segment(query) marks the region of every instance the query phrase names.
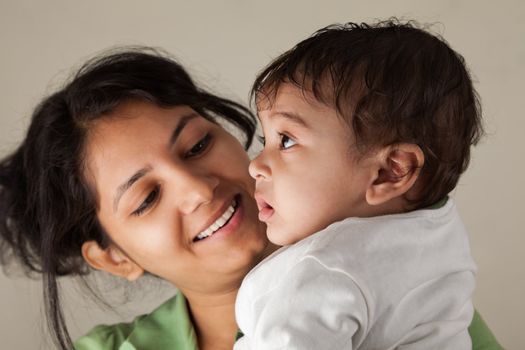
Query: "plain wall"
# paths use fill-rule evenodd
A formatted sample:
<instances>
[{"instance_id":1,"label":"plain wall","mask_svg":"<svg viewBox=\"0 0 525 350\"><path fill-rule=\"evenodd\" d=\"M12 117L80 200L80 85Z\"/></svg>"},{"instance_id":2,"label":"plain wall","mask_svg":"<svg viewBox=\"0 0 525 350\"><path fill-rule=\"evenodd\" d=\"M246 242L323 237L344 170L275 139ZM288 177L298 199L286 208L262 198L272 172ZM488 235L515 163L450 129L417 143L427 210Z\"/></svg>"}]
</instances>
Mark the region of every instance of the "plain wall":
<instances>
[{"instance_id":1,"label":"plain wall","mask_svg":"<svg viewBox=\"0 0 525 350\"><path fill-rule=\"evenodd\" d=\"M506 349L521 349L524 341L523 318L525 311L525 265L519 257L525 242L524 172L525 128L523 86L525 79L525 3L520 0L480 1L304 1L249 0L213 1L144 1L0 0L0 156L12 150L22 138L33 107L41 98L55 89L86 59L106 48L130 44L162 47L179 59L199 80L216 92L246 103L250 85L257 72L273 58L319 28L335 22L368 21L396 16L415 19L421 22L437 22L435 27L466 60L473 74L475 85L482 99L484 116L488 134L474 151L471 165L453 194L470 234L473 254L479 268L474 303ZM2 349L52 349L45 337L40 282L19 277L9 278L0 273L0 340ZM129 303L121 305L119 313L100 310L68 281L64 283L67 315L70 320L72 336L77 337L97 323L128 319L136 313L145 311L160 303L172 290L157 288L159 283L149 280L141 283L145 291L131 295ZM116 288L116 297L135 288L103 283L106 292Z\"/></svg>"}]
</instances>

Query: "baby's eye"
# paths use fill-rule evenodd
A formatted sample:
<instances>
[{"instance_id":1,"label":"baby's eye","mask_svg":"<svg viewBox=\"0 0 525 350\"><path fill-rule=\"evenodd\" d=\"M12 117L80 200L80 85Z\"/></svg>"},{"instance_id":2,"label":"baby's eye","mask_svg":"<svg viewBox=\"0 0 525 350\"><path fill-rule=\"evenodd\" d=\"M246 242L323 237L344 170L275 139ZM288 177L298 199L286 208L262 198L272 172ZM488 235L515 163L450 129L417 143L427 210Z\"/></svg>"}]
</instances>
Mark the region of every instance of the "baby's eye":
<instances>
[{"instance_id":1,"label":"baby's eye","mask_svg":"<svg viewBox=\"0 0 525 350\"><path fill-rule=\"evenodd\" d=\"M282 149L284 150L292 147L297 144L295 140L284 134L279 134L280 138L280 149Z\"/></svg>"}]
</instances>

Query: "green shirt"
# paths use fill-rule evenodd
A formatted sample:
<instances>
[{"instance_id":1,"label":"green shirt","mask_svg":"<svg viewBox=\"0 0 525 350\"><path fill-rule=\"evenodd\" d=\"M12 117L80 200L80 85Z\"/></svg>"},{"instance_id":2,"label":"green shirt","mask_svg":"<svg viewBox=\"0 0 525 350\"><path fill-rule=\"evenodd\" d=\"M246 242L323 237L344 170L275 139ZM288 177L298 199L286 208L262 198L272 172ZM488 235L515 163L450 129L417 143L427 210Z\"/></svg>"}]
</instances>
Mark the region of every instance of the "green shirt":
<instances>
[{"instance_id":1,"label":"green shirt","mask_svg":"<svg viewBox=\"0 0 525 350\"><path fill-rule=\"evenodd\" d=\"M75 350L162 350L166 349L173 350L197 350L197 338L189 314L185 298L181 293L167 301L151 313L140 316L130 323L121 323L113 325L99 325L75 342ZM473 350L498 350L503 349L478 313L476 311L469 329L473 344Z\"/></svg>"},{"instance_id":2,"label":"green shirt","mask_svg":"<svg viewBox=\"0 0 525 350\"><path fill-rule=\"evenodd\" d=\"M183 295L179 293L167 301L151 313L138 317L130 323L121 323L113 325L98 325L86 335L77 340L74 345L76 350L160 350L164 349L177 350L197 350L197 341L195 332L189 316L186 300Z\"/></svg>"}]
</instances>

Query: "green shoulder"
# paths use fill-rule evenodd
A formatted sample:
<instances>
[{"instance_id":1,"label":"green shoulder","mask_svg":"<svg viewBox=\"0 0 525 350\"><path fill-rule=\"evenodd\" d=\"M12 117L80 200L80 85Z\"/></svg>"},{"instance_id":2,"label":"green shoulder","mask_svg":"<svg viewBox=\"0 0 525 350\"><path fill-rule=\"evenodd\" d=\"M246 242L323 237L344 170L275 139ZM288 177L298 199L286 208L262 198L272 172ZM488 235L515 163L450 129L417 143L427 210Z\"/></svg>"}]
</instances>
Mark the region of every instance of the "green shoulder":
<instances>
[{"instance_id":1,"label":"green shoulder","mask_svg":"<svg viewBox=\"0 0 525 350\"><path fill-rule=\"evenodd\" d=\"M197 343L195 333L188 310L186 300L183 295L179 293L149 314L140 316L130 323L121 323L113 325L101 325L94 328L86 335L78 339L74 345L76 350L145 350L174 349L197 350Z\"/></svg>"},{"instance_id":2,"label":"green shoulder","mask_svg":"<svg viewBox=\"0 0 525 350\"><path fill-rule=\"evenodd\" d=\"M74 344L75 350L112 350L121 348L122 344L128 339L129 335L133 332L136 322L145 316L140 316L130 323L122 323L111 325L99 325L95 327L88 333L77 340Z\"/></svg>"},{"instance_id":3,"label":"green shoulder","mask_svg":"<svg viewBox=\"0 0 525 350\"><path fill-rule=\"evenodd\" d=\"M477 311L475 311L473 319L470 325L468 330L472 340L472 350L503 350L503 348L498 342L496 338L486 324Z\"/></svg>"}]
</instances>

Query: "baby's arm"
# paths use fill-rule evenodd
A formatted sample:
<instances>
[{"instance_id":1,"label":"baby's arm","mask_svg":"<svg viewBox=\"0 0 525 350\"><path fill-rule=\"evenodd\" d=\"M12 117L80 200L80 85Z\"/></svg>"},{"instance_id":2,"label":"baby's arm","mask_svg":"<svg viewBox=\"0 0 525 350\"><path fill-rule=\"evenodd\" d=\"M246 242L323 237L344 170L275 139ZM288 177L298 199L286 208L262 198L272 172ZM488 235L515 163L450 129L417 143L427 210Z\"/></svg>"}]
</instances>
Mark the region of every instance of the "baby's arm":
<instances>
[{"instance_id":1,"label":"baby's arm","mask_svg":"<svg viewBox=\"0 0 525 350\"><path fill-rule=\"evenodd\" d=\"M286 273L277 285L257 285L260 280L257 275L249 275L242 287L237 302L237 316L239 324L245 336L236 345L235 349L263 349L267 350L278 349L324 350L337 349L353 349L360 344L366 333L368 312L363 294L352 278L346 272L328 268L316 259L308 257L302 260ZM281 271L272 271L277 275Z\"/></svg>"}]
</instances>

